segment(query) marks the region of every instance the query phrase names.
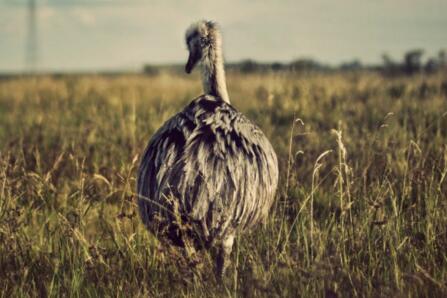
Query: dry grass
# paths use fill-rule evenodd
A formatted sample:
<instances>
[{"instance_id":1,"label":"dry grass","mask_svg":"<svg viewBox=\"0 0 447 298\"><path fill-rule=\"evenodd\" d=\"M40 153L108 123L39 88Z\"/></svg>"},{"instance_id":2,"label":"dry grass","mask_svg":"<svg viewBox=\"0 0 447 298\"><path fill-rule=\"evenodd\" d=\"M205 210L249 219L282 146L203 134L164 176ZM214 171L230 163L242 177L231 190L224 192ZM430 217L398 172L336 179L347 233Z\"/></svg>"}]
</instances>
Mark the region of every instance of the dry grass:
<instances>
[{"instance_id":1,"label":"dry grass","mask_svg":"<svg viewBox=\"0 0 447 298\"><path fill-rule=\"evenodd\" d=\"M300 76L285 74L244 75L233 73L227 78L233 104L261 127L272 141L280 160L281 181L275 205L265 225L237 239L231 266L224 285L217 284L212 273L212 263L209 253L202 254L203 264L195 278L177 252L162 246L144 230L137 213L134 196L136 167L148 139L161 124L201 91L197 78L162 74L156 77L128 76L109 78L99 76L19 78L0 82L0 285L0 296L202 296L347 296L447 296L447 75L388 79L369 73Z\"/></svg>"}]
</instances>

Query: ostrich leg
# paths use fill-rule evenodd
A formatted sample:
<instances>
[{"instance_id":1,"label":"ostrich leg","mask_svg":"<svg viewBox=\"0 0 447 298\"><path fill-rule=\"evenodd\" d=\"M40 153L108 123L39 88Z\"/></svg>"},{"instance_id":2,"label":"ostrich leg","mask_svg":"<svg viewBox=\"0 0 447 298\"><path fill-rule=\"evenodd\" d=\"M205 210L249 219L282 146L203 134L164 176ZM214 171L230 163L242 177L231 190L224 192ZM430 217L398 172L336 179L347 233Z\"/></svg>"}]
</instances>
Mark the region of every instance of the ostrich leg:
<instances>
[{"instance_id":1,"label":"ostrich leg","mask_svg":"<svg viewBox=\"0 0 447 298\"><path fill-rule=\"evenodd\" d=\"M230 258L231 253L234 241L234 236L233 234L228 236L223 240L218 253L216 263L216 273L217 277L221 280L224 278L225 272L230 262L229 258Z\"/></svg>"}]
</instances>

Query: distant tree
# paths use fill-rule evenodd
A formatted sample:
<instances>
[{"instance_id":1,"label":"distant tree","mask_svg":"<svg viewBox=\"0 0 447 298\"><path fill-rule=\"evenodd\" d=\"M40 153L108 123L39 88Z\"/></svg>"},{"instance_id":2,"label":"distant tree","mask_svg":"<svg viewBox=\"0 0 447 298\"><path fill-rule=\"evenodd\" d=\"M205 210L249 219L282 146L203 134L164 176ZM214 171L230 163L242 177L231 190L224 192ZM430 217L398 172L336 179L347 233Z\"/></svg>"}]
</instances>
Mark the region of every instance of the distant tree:
<instances>
[{"instance_id":1,"label":"distant tree","mask_svg":"<svg viewBox=\"0 0 447 298\"><path fill-rule=\"evenodd\" d=\"M447 55L445 51L446 50L440 50L437 56L435 57L429 58L424 66L424 71L427 73L433 73L437 72L441 70L447 70Z\"/></svg>"},{"instance_id":2,"label":"distant tree","mask_svg":"<svg viewBox=\"0 0 447 298\"><path fill-rule=\"evenodd\" d=\"M396 75L400 73L401 69L401 65L393 60L387 53L385 53L382 55L383 67L382 65L382 70L383 74L388 75Z\"/></svg>"},{"instance_id":3,"label":"distant tree","mask_svg":"<svg viewBox=\"0 0 447 298\"><path fill-rule=\"evenodd\" d=\"M250 73L255 72L260 70L260 66L256 61L249 59L245 60L244 60L239 63L239 70L244 73Z\"/></svg>"},{"instance_id":4,"label":"distant tree","mask_svg":"<svg viewBox=\"0 0 447 298\"><path fill-rule=\"evenodd\" d=\"M159 74L159 68L156 66L151 65L147 64L143 66L143 73L146 75L151 76L155 76Z\"/></svg>"},{"instance_id":5,"label":"distant tree","mask_svg":"<svg viewBox=\"0 0 447 298\"><path fill-rule=\"evenodd\" d=\"M362 64L359 60L353 60L353 61L342 63L339 68L342 70L358 70L362 69L363 65Z\"/></svg>"},{"instance_id":6,"label":"distant tree","mask_svg":"<svg viewBox=\"0 0 447 298\"><path fill-rule=\"evenodd\" d=\"M323 70L328 68L322 65L318 62L312 59L298 59L293 61L289 64L289 70L297 72L308 71Z\"/></svg>"},{"instance_id":7,"label":"distant tree","mask_svg":"<svg viewBox=\"0 0 447 298\"><path fill-rule=\"evenodd\" d=\"M422 64L421 59L423 54L423 50L419 49L415 49L417 50L412 50L405 53L404 60L404 70L407 75L411 75L421 71L422 69Z\"/></svg>"},{"instance_id":8,"label":"distant tree","mask_svg":"<svg viewBox=\"0 0 447 298\"><path fill-rule=\"evenodd\" d=\"M392 65L396 65L396 64L392 58L386 53L384 53L383 55L382 53L382 58L384 66Z\"/></svg>"},{"instance_id":9,"label":"distant tree","mask_svg":"<svg viewBox=\"0 0 447 298\"><path fill-rule=\"evenodd\" d=\"M443 49L439 51L438 56L438 61L440 68L446 69L447 67L447 54L446 50Z\"/></svg>"},{"instance_id":10,"label":"distant tree","mask_svg":"<svg viewBox=\"0 0 447 298\"><path fill-rule=\"evenodd\" d=\"M271 64L271 67L272 71L279 71L283 69L284 67L284 65L278 62L275 62Z\"/></svg>"},{"instance_id":11,"label":"distant tree","mask_svg":"<svg viewBox=\"0 0 447 298\"><path fill-rule=\"evenodd\" d=\"M424 67L424 71L427 73L434 73L440 70L440 64L438 59L434 58L429 58L426 63Z\"/></svg>"}]
</instances>

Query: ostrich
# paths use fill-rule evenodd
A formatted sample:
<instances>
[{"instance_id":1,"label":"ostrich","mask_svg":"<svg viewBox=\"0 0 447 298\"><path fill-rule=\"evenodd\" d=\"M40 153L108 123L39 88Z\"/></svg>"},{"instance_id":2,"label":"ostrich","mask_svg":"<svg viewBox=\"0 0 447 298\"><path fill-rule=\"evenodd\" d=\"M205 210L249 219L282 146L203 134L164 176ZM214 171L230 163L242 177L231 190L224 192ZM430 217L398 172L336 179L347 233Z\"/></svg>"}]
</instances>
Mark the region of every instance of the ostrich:
<instances>
[{"instance_id":1,"label":"ostrich","mask_svg":"<svg viewBox=\"0 0 447 298\"><path fill-rule=\"evenodd\" d=\"M218 251L216 259L216 273L219 278L223 277L228 264L235 236L260 223L266 216L273 202L278 180L278 165L276 155L269 141L260 129L231 105L226 86L221 45L221 37L217 24L211 21L200 21L191 25L186 33L186 42L189 52L189 58L185 67L185 72L190 73L200 60L202 68L202 81L205 94L196 98L180 112L168 120L164 124L153 136L149 142L142 158L138 175L138 202L141 218L148 229L158 237L178 246L189 246L195 249L216 247Z\"/></svg>"}]
</instances>

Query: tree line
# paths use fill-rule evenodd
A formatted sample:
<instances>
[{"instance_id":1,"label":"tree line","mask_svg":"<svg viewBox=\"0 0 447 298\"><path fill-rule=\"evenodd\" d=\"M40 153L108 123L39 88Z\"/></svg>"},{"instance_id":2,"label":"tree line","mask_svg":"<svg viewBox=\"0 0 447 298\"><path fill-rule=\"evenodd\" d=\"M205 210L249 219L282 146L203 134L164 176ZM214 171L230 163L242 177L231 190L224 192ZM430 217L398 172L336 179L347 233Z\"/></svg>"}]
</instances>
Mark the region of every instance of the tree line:
<instances>
[{"instance_id":1,"label":"tree line","mask_svg":"<svg viewBox=\"0 0 447 298\"><path fill-rule=\"evenodd\" d=\"M286 71L299 73L302 72L324 72L347 71L359 71L364 70L377 71L387 76L411 75L423 73L430 74L442 71L447 71L447 54L445 50L440 50L436 56L423 59L424 51L420 49L414 49L406 52L400 60L395 60L386 53L382 55L382 63L377 65L366 65L358 60L354 60L340 64L335 66L322 63L314 59L304 58L294 60L288 63L274 62L270 63L260 62L250 59L243 60L239 62L225 64L228 71L238 71L242 73L274 72L281 71ZM183 72L183 65L158 66L147 64L143 68L143 73L150 76L157 75L162 68L177 72Z\"/></svg>"}]
</instances>

